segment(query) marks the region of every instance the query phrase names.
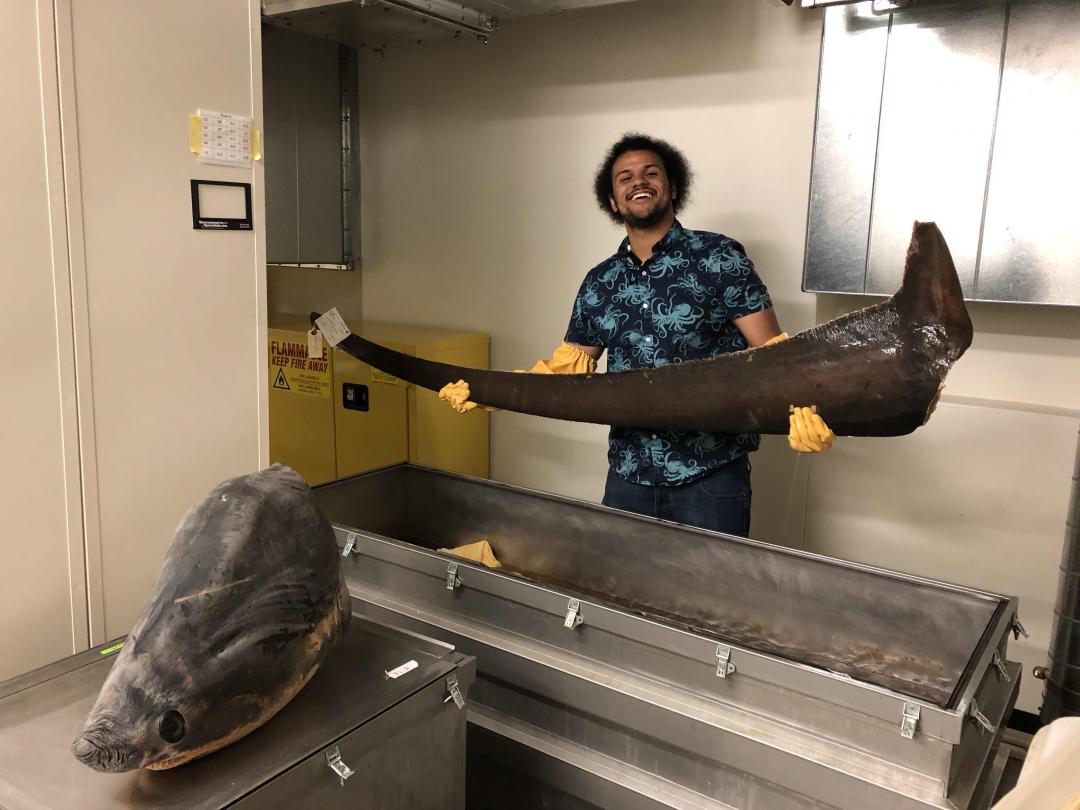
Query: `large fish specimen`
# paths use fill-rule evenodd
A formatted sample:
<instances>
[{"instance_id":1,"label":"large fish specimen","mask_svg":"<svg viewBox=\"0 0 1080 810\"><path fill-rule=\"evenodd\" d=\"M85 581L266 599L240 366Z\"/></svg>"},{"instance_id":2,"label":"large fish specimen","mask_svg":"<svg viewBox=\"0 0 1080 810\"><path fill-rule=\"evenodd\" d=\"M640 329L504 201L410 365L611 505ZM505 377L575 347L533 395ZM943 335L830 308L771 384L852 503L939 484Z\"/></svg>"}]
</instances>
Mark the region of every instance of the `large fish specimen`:
<instances>
[{"instance_id":1,"label":"large fish specimen","mask_svg":"<svg viewBox=\"0 0 1080 810\"><path fill-rule=\"evenodd\" d=\"M790 405L815 405L835 434L854 436L892 436L908 434L928 420L948 370L971 344L972 326L948 246L935 223L915 223L900 290L887 300L801 332L780 343L703 360L616 373L569 375L537 375L470 369L418 359L350 335L337 345L366 364L433 391L461 378L469 384L471 400L482 405L552 418L636 428L788 434Z\"/></svg>"},{"instance_id":2,"label":"large fish specimen","mask_svg":"<svg viewBox=\"0 0 1080 810\"><path fill-rule=\"evenodd\" d=\"M98 771L119 772L142 767L158 770L172 768L226 746L264 724L305 685L348 628L351 611L334 534L304 480L291 469L277 463L269 469L225 481L185 515L169 547L162 572L122 651L118 654L83 730L72 746L75 757Z\"/></svg>"}]
</instances>

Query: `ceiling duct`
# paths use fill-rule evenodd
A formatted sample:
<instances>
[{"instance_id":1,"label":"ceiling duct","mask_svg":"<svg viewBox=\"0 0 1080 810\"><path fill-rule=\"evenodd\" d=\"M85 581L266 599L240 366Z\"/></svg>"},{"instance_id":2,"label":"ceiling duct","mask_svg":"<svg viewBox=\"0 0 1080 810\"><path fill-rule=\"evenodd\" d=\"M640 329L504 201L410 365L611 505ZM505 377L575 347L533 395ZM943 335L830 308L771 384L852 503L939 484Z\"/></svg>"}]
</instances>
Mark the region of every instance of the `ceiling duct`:
<instances>
[{"instance_id":1,"label":"ceiling duct","mask_svg":"<svg viewBox=\"0 0 1080 810\"><path fill-rule=\"evenodd\" d=\"M849 5L868 2L873 14L886 14L907 7L913 0L799 0L799 6L808 9L839 5ZM796 0L771 0L775 4L783 4L791 7Z\"/></svg>"},{"instance_id":2,"label":"ceiling duct","mask_svg":"<svg viewBox=\"0 0 1080 810\"><path fill-rule=\"evenodd\" d=\"M871 7L872 13L879 14L884 14L904 8L909 5L910 0L872 0ZM847 5L861 2L864 0L801 0L801 6L804 8L812 8L839 5ZM792 0L783 0L790 6Z\"/></svg>"},{"instance_id":3,"label":"ceiling duct","mask_svg":"<svg viewBox=\"0 0 1080 810\"><path fill-rule=\"evenodd\" d=\"M447 27L454 31L474 34L483 39L499 27L497 17L463 5L442 0L359 0L359 5L380 5L389 6L415 16L424 21L430 21Z\"/></svg>"},{"instance_id":4,"label":"ceiling duct","mask_svg":"<svg viewBox=\"0 0 1080 810\"><path fill-rule=\"evenodd\" d=\"M452 35L472 35L483 41L498 28L498 17L476 8L445 0L262 0L262 13L264 21L272 25L362 48L380 49L392 45Z\"/></svg>"},{"instance_id":5,"label":"ceiling duct","mask_svg":"<svg viewBox=\"0 0 1080 810\"><path fill-rule=\"evenodd\" d=\"M262 0L262 13L265 23L363 48L378 50L391 46L450 36L471 36L485 42L498 28L501 20L567 11L631 1L627 0L472 0L467 4L443 0Z\"/></svg>"}]
</instances>

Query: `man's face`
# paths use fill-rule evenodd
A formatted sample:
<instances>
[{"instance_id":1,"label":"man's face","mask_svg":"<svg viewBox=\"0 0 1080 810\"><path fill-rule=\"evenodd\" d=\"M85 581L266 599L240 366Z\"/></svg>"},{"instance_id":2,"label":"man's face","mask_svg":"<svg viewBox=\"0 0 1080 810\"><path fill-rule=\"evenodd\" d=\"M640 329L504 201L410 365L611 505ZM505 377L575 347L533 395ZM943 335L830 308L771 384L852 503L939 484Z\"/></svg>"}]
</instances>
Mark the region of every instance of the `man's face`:
<instances>
[{"instance_id":1,"label":"man's face","mask_svg":"<svg viewBox=\"0 0 1080 810\"><path fill-rule=\"evenodd\" d=\"M638 228L650 227L664 220L673 211L672 199L677 190L672 188L661 158L656 153L644 150L627 152L617 158L612 168L613 196L609 199L612 207L629 227Z\"/></svg>"}]
</instances>

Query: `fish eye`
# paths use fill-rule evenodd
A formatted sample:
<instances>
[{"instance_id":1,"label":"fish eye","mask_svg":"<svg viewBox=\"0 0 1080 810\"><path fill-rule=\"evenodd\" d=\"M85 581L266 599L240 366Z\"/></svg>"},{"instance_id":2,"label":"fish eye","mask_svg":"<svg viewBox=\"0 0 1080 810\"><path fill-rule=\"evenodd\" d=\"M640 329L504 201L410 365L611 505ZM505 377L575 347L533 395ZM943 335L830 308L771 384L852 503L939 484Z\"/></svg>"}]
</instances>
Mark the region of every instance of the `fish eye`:
<instances>
[{"instance_id":1,"label":"fish eye","mask_svg":"<svg viewBox=\"0 0 1080 810\"><path fill-rule=\"evenodd\" d=\"M176 743L183 739L186 733L186 723L182 714L174 709L170 709L162 715L159 725L159 735L167 742L172 743Z\"/></svg>"}]
</instances>

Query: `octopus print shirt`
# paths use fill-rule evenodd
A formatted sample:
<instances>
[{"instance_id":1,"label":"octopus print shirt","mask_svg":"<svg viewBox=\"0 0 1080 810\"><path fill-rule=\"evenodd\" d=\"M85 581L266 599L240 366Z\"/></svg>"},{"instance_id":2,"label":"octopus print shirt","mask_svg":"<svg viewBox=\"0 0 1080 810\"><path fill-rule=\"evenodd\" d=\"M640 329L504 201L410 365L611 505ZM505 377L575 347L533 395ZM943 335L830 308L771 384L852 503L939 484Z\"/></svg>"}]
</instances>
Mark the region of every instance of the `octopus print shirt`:
<instances>
[{"instance_id":1,"label":"octopus print shirt","mask_svg":"<svg viewBox=\"0 0 1080 810\"><path fill-rule=\"evenodd\" d=\"M633 255L628 239L624 239L617 252L588 272L575 299L565 341L579 345L602 348L608 352L608 373L709 358L749 347L733 320L772 307L770 296L740 243L721 234L684 229L678 221L653 248L653 255L643 264ZM760 436L752 433L732 434L708 432L652 431L612 427L609 437L609 463L614 473L631 482L646 485L678 485L687 483L757 448Z\"/></svg>"}]
</instances>

